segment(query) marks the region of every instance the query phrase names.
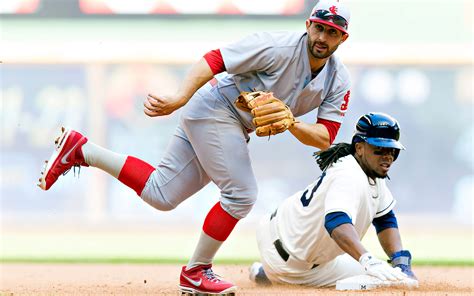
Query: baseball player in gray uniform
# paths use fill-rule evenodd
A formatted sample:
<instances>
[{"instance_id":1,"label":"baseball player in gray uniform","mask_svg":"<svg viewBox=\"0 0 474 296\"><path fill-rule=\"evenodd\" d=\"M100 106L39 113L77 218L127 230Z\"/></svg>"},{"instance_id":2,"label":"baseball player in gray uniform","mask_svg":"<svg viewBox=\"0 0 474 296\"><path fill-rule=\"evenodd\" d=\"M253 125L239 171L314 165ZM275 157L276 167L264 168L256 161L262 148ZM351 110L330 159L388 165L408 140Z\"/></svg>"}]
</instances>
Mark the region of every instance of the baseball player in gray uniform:
<instances>
[{"instance_id":1,"label":"baseball player in gray uniform","mask_svg":"<svg viewBox=\"0 0 474 296\"><path fill-rule=\"evenodd\" d=\"M269 90L286 104L296 117L318 108L317 120L313 123L297 122L288 129L302 143L322 149L328 148L336 136L348 106L350 93L350 80L348 72L339 59L332 54L348 37L349 10L339 2L323 0L317 3L306 21L306 31L301 33L281 32L253 34L236 43L209 52L191 68L177 92L171 96L149 94L144 102L144 113L151 117L167 115L182 107L182 111L177 129L162 160L155 167L137 158L113 152L94 144L79 132L65 128L56 142L56 148L43 170L39 186L47 191L59 177L74 166L91 166L104 170L135 191L147 203L159 210L167 211L172 210L211 181L219 187L221 194L219 201L210 210L203 224L203 230L194 253L188 264L181 269L180 289L187 293L232 293L237 289L233 284L214 274L211 268L213 259L220 246L227 238L238 221L248 214L257 199L257 185L252 168L247 145L249 135L255 128L251 114L235 108L234 101L240 93L258 90Z\"/></svg>"},{"instance_id":2,"label":"baseball player in gray uniform","mask_svg":"<svg viewBox=\"0 0 474 296\"><path fill-rule=\"evenodd\" d=\"M404 147L399 141L400 131L398 123L395 119L384 113L370 113L363 116L358 120L351 144L341 143L316 154L318 163L322 171L322 175L305 189L284 200L274 213L263 218L257 232L257 239L262 261L253 264L250 270L250 279L260 283L282 283L323 287L335 285L337 280L357 275L367 274L383 281L401 281L407 277L417 279L411 269L411 253L403 249L396 218L393 210L395 201L385 182L389 169ZM360 242L371 224L375 226L380 243L386 253L390 258L391 266L370 254Z\"/></svg>"}]
</instances>

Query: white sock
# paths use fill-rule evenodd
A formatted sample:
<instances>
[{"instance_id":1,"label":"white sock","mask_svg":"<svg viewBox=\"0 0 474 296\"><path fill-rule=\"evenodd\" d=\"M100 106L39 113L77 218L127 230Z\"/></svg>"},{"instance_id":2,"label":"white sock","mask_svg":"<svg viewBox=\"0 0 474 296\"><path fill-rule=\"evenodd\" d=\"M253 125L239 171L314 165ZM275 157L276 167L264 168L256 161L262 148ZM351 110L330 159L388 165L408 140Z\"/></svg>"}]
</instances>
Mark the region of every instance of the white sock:
<instances>
[{"instance_id":1,"label":"white sock","mask_svg":"<svg viewBox=\"0 0 474 296\"><path fill-rule=\"evenodd\" d=\"M203 265L212 263L214 257L223 242L214 239L202 231L200 238L193 255L187 265L186 270L188 270L198 265Z\"/></svg>"},{"instance_id":2,"label":"white sock","mask_svg":"<svg viewBox=\"0 0 474 296\"><path fill-rule=\"evenodd\" d=\"M127 155L116 153L99 146L89 141L82 146L82 152L86 162L89 166L96 167L108 173L117 179L127 158Z\"/></svg>"}]
</instances>

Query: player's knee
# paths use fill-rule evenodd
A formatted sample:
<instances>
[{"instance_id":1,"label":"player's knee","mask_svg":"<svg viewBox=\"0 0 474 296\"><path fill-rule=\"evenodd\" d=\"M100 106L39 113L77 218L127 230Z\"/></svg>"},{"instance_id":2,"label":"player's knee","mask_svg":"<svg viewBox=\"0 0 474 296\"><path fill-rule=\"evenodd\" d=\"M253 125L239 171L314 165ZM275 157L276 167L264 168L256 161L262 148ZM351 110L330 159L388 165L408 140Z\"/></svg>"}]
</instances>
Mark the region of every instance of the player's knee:
<instances>
[{"instance_id":1,"label":"player's knee","mask_svg":"<svg viewBox=\"0 0 474 296\"><path fill-rule=\"evenodd\" d=\"M160 210L161 211L170 211L176 208L176 206L169 203L162 199L146 199L142 197L143 200L156 209Z\"/></svg>"},{"instance_id":2,"label":"player's knee","mask_svg":"<svg viewBox=\"0 0 474 296\"><path fill-rule=\"evenodd\" d=\"M252 199L251 202L243 203L236 206L235 215L239 217L240 219L244 218L249 214L252 209L254 204L255 204L255 199Z\"/></svg>"},{"instance_id":3,"label":"player's knee","mask_svg":"<svg viewBox=\"0 0 474 296\"><path fill-rule=\"evenodd\" d=\"M235 191L230 195L222 194L221 202L231 215L239 219L246 217L253 207L256 201L258 193L258 189L257 186L248 186L243 190Z\"/></svg>"},{"instance_id":4,"label":"player's knee","mask_svg":"<svg viewBox=\"0 0 474 296\"><path fill-rule=\"evenodd\" d=\"M142 192L141 198L147 203L151 206L158 210L163 211L168 211L172 210L176 208L176 205L174 205L168 202L161 194L159 195L152 195L148 193L150 192Z\"/></svg>"}]
</instances>

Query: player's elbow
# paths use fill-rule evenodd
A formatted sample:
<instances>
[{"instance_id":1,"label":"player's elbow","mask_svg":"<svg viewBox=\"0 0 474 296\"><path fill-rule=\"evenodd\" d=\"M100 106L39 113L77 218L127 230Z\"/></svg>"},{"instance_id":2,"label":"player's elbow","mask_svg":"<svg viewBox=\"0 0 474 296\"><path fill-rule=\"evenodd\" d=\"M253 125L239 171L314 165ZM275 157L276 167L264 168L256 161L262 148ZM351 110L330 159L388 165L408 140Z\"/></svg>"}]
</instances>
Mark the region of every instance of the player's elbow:
<instances>
[{"instance_id":1,"label":"player's elbow","mask_svg":"<svg viewBox=\"0 0 474 296\"><path fill-rule=\"evenodd\" d=\"M307 144L310 145L320 149L321 151L326 150L329 148L330 148L331 144L329 140L329 139L320 138L318 139L316 138L310 143Z\"/></svg>"},{"instance_id":2,"label":"player's elbow","mask_svg":"<svg viewBox=\"0 0 474 296\"><path fill-rule=\"evenodd\" d=\"M326 149L330 148L331 144L328 139L327 141L323 141L320 146L321 147L317 147L320 148L322 150L328 150Z\"/></svg>"},{"instance_id":3,"label":"player's elbow","mask_svg":"<svg viewBox=\"0 0 474 296\"><path fill-rule=\"evenodd\" d=\"M322 136L318 134L308 134L299 137L297 136L298 140L302 143L309 146L315 147L321 150L325 150L329 148L331 143L330 144L329 137Z\"/></svg>"},{"instance_id":4,"label":"player's elbow","mask_svg":"<svg viewBox=\"0 0 474 296\"><path fill-rule=\"evenodd\" d=\"M306 145L314 147L319 149L323 151L324 150L328 149L330 147L330 143L327 141L322 140L314 138L312 139L303 140L301 141L300 139L300 142Z\"/></svg>"},{"instance_id":5,"label":"player's elbow","mask_svg":"<svg viewBox=\"0 0 474 296\"><path fill-rule=\"evenodd\" d=\"M306 145L318 148L322 150L325 150L329 148L331 143L329 134L327 130L323 125L318 123L314 124L307 124L303 122L296 122L293 126L288 129L300 142Z\"/></svg>"}]
</instances>

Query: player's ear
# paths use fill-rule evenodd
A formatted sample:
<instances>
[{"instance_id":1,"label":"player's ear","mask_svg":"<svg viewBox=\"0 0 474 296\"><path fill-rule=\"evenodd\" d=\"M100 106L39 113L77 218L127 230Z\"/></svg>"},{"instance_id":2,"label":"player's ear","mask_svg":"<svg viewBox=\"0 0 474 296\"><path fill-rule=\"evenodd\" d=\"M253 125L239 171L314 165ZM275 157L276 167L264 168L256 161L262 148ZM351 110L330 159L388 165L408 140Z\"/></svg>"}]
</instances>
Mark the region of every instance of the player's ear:
<instances>
[{"instance_id":1,"label":"player's ear","mask_svg":"<svg viewBox=\"0 0 474 296\"><path fill-rule=\"evenodd\" d=\"M355 144L355 154L359 157L361 157L363 154L362 149L363 151L363 142L358 142L356 143Z\"/></svg>"},{"instance_id":2,"label":"player's ear","mask_svg":"<svg viewBox=\"0 0 474 296\"><path fill-rule=\"evenodd\" d=\"M310 25L311 27L311 22L308 18L306 21L306 29L309 30Z\"/></svg>"},{"instance_id":3,"label":"player's ear","mask_svg":"<svg viewBox=\"0 0 474 296\"><path fill-rule=\"evenodd\" d=\"M346 41L349 35L347 34L343 34L342 38L339 44L341 44Z\"/></svg>"}]
</instances>

